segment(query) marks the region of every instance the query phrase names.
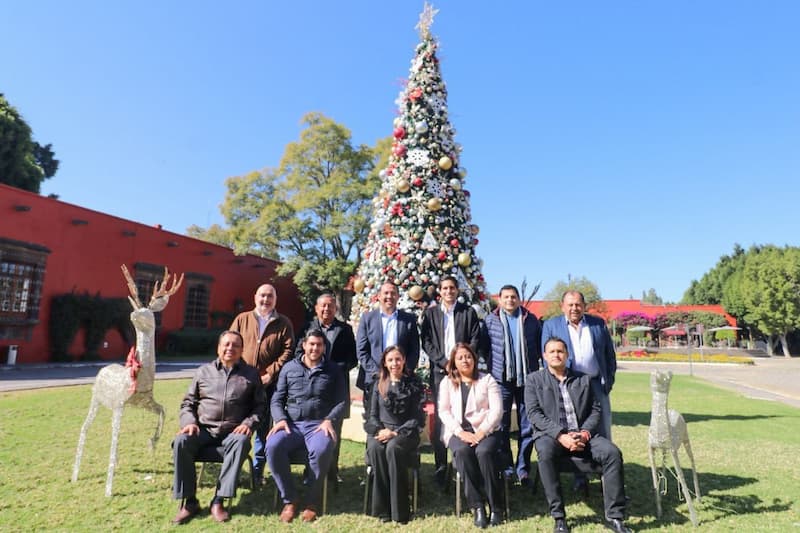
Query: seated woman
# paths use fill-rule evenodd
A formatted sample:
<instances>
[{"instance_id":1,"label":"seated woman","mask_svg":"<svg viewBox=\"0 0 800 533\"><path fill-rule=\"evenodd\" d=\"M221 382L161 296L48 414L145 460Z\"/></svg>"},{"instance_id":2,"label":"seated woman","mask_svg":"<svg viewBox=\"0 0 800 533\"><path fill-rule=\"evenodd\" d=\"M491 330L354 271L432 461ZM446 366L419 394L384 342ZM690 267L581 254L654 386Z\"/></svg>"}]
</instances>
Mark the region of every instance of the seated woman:
<instances>
[{"instance_id":1,"label":"seated woman","mask_svg":"<svg viewBox=\"0 0 800 533\"><path fill-rule=\"evenodd\" d=\"M449 379L443 380L439 390L438 407L439 416L442 423L442 440L452 452L454 465L464 480L466 499L474 515L474 524L481 528L498 525L502 522L500 502L499 469L496 463L496 458L500 444L500 437L496 431L500 428L503 412L500 388L490 374L478 373L476 354L467 343L458 342L452 351L446 368ZM485 505L488 501L491 516L487 522Z\"/></svg>"},{"instance_id":2,"label":"seated woman","mask_svg":"<svg viewBox=\"0 0 800 533\"><path fill-rule=\"evenodd\" d=\"M392 520L403 524L409 521L408 472L410 462L420 442L420 432L424 425L424 417L422 408L423 388L419 379L406 368L405 355L399 347L391 346L384 350L380 364L380 375L371 399L369 417L364 426L367 436L367 457L374 470L374 482L372 492L372 515L380 517L385 522Z\"/></svg>"}]
</instances>

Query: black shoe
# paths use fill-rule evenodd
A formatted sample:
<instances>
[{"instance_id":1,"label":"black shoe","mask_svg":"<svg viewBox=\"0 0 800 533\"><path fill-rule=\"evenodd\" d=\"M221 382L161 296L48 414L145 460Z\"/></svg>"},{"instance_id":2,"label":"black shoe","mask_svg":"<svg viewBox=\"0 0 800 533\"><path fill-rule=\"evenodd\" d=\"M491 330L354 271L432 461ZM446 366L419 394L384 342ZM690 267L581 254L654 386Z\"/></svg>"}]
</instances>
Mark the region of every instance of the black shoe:
<instances>
[{"instance_id":1,"label":"black shoe","mask_svg":"<svg viewBox=\"0 0 800 533\"><path fill-rule=\"evenodd\" d=\"M607 519L605 522L605 527L617 533L632 533L631 529L627 527L622 519Z\"/></svg>"},{"instance_id":2,"label":"black shoe","mask_svg":"<svg viewBox=\"0 0 800 533\"><path fill-rule=\"evenodd\" d=\"M527 488L531 486L531 480L527 472L523 472L518 475L518 477L519 483L521 487Z\"/></svg>"},{"instance_id":3,"label":"black shoe","mask_svg":"<svg viewBox=\"0 0 800 533\"><path fill-rule=\"evenodd\" d=\"M501 525L502 521L502 515L499 511L492 510L490 513L489 521L489 525L493 527Z\"/></svg>"},{"instance_id":4,"label":"black shoe","mask_svg":"<svg viewBox=\"0 0 800 533\"><path fill-rule=\"evenodd\" d=\"M483 507L478 507L473 510L474 518L474 525L479 528L483 529L487 527L488 522L485 510Z\"/></svg>"},{"instance_id":5,"label":"black shoe","mask_svg":"<svg viewBox=\"0 0 800 533\"><path fill-rule=\"evenodd\" d=\"M569 533L570 529L567 524L565 518L556 518L555 521L553 531L555 533Z\"/></svg>"}]
</instances>

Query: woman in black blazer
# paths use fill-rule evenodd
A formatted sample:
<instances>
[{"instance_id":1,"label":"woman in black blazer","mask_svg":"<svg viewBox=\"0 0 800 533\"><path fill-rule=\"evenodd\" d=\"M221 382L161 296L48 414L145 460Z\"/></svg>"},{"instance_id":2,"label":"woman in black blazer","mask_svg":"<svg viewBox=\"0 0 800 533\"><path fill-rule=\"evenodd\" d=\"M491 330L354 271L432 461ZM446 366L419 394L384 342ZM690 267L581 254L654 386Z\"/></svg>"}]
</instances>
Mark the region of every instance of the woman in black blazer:
<instances>
[{"instance_id":1,"label":"woman in black blazer","mask_svg":"<svg viewBox=\"0 0 800 533\"><path fill-rule=\"evenodd\" d=\"M407 369L405 356L399 347L391 346L384 350L380 364L380 376L371 396L371 407L364 427L367 434L367 457L374 470L374 482L372 492L372 515L380 517L383 521L408 522L410 514L408 496L408 468L420 441L419 433L424 426L423 404L423 388L419 379Z\"/></svg>"}]
</instances>

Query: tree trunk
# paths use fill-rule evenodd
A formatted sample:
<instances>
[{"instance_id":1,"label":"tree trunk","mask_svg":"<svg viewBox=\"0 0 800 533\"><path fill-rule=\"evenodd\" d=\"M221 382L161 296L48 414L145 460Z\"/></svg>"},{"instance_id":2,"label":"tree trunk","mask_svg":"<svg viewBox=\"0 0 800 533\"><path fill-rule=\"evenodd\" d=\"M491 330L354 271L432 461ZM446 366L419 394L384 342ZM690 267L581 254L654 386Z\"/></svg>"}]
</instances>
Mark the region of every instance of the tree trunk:
<instances>
[{"instance_id":1,"label":"tree trunk","mask_svg":"<svg viewBox=\"0 0 800 533\"><path fill-rule=\"evenodd\" d=\"M785 357L790 358L791 356L788 346L787 335L782 333L779 337L784 356Z\"/></svg>"},{"instance_id":2,"label":"tree trunk","mask_svg":"<svg viewBox=\"0 0 800 533\"><path fill-rule=\"evenodd\" d=\"M774 335L768 335L766 341L767 339L766 345L767 343L767 354L771 357L774 353L774 349L776 341L776 339Z\"/></svg>"}]
</instances>

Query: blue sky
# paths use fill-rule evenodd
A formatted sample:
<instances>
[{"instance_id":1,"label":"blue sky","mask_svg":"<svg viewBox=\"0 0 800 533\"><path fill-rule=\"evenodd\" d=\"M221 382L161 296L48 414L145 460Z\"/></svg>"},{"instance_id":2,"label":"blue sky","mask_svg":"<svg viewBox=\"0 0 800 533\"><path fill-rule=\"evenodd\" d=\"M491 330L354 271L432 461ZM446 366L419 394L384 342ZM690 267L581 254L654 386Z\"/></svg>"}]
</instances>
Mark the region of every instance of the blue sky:
<instances>
[{"instance_id":1,"label":"blue sky","mask_svg":"<svg viewBox=\"0 0 800 533\"><path fill-rule=\"evenodd\" d=\"M665 300L678 301L692 279L698 279L737 243L800 244L800 223L795 207L800 190L800 3L793 1L684 0L577 2L439 0L432 31L439 39L443 76L448 86L450 119L456 129L472 201L473 221L481 227L477 252L485 260L484 273L493 292L505 283L542 282L542 294L569 274L594 280L605 298L637 297L652 286ZM41 192L58 194L64 201L182 233L189 225L220 223L225 178L278 164L286 144L299 138L301 116L317 110L350 127L356 143L370 144L391 133L396 98L413 56L422 1L169 1L5 1L0 26L4 51L0 90L25 117L39 142L52 144L62 166Z\"/></svg>"}]
</instances>

